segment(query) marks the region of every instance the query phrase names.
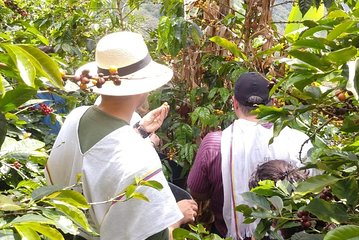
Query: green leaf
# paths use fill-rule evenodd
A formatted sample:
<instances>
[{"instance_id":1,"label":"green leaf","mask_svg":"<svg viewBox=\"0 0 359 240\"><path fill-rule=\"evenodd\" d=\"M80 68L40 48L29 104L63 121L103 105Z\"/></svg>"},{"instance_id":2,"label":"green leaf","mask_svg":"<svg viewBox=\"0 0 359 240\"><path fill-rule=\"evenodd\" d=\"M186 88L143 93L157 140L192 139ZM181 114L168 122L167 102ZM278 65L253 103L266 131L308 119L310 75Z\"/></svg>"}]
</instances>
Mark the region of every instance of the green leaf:
<instances>
[{"instance_id":1,"label":"green leaf","mask_svg":"<svg viewBox=\"0 0 359 240\"><path fill-rule=\"evenodd\" d=\"M26 226L18 225L16 225L15 228L20 235L22 239L41 240L39 239L41 239L37 232L30 228Z\"/></svg>"},{"instance_id":2,"label":"green leaf","mask_svg":"<svg viewBox=\"0 0 359 240\"><path fill-rule=\"evenodd\" d=\"M34 190L31 196L34 201L36 201L43 198L43 197L48 196L53 193L56 192L58 192L63 189L63 187L55 185L47 185L49 186L44 186Z\"/></svg>"},{"instance_id":3,"label":"green leaf","mask_svg":"<svg viewBox=\"0 0 359 240\"><path fill-rule=\"evenodd\" d=\"M50 240L64 240L64 238L60 232L56 229L52 227L45 225L42 224L29 222L30 223L23 223L15 225L15 227L19 226L24 228L28 228L40 233L45 236ZM31 239L33 238L28 238Z\"/></svg>"},{"instance_id":4,"label":"green leaf","mask_svg":"<svg viewBox=\"0 0 359 240\"><path fill-rule=\"evenodd\" d=\"M143 181L139 184L142 185L154 188L154 189L159 190L163 189L163 185L159 182L154 180L150 180L146 181Z\"/></svg>"},{"instance_id":5,"label":"green leaf","mask_svg":"<svg viewBox=\"0 0 359 240\"><path fill-rule=\"evenodd\" d=\"M61 213L56 211L56 209L51 209L39 207L39 208L42 212L43 215L53 221L55 226L63 232L65 233L69 233L73 235L75 235L79 233L79 231L77 225L72 222L69 218L65 216Z\"/></svg>"},{"instance_id":6,"label":"green leaf","mask_svg":"<svg viewBox=\"0 0 359 240\"><path fill-rule=\"evenodd\" d=\"M35 87L36 67L33 64L31 57L18 46L17 45L9 44L0 44L0 48L1 47L8 53L12 60L15 64L20 73L20 75L25 84L32 87Z\"/></svg>"},{"instance_id":7,"label":"green leaf","mask_svg":"<svg viewBox=\"0 0 359 240\"><path fill-rule=\"evenodd\" d=\"M320 49L324 49L326 48L324 43L318 39L317 38L315 39L300 39L294 42L293 47L307 48Z\"/></svg>"},{"instance_id":8,"label":"green leaf","mask_svg":"<svg viewBox=\"0 0 359 240\"><path fill-rule=\"evenodd\" d=\"M332 31L329 32L326 39L330 41L332 41L336 39L338 37L343 33L345 33L348 29L352 27L355 22L350 20L348 20L341 23L335 27L334 27Z\"/></svg>"},{"instance_id":9,"label":"green leaf","mask_svg":"<svg viewBox=\"0 0 359 240\"><path fill-rule=\"evenodd\" d=\"M348 218L345 207L336 203L332 203L324 200L323 199L315 198L306 206L302 209L309 212L313 214L321 220L328 222L333 222L338 224L347 220Z\"/></svg>"},{"instance_id":10,"label":"green leaf","mask_svg":"<svg viewBox=\"0 0 359 240\"><path fill-rule=\"evenodd\" d=\"M54 199L62 201L72 205L73 206L82 209L88 209L90 206L84 196L80 193L76 191L72 190L62 190L61 189L60 194L53 198Z\"/></svg>"},{"instance_id":11,"label":"green leaf","mask_svg":"<svg viewBox=\"0 0 359 240\"><path fill-rule=\"evenodd\" d=\"M323 236L325 235L321 234L310 234L306 232L302 231L303 232L298 232L293 235L290 239L293 240L323 240Z\"/></svg>"},{"instance_id":12,"label":"green leaf","mask_svg":"<svg viewBox=\"0 0 359 240\"><path fill-rule=\"evenodd\" d=\"M324 58L329 61L336 64L338 66L346 63L350 60L357 54L357 50L355 47L351 46L349 47L340 49L340 50L335 51L331 52L326 56Z\"/></svg>"},{"instance_id":13,"label":"green leaf","mask_svg":"<svg viewBox=\"0 0 359 240\"><path fill-rule=\"evenodd\" d=\"M9 197L4 195L0 195L0 210L3 211L17 211L22 209L22 207L14 203L12 199Z\"/></svg>"},{"instance_id":14,"label":"green leaf","mask_svg":"<svg viewBox=\"0 0 359 240\"><path fill-rule=\"evenodd\" d=\"M40 215L31 214L27 214L19 217L16 217L15 219L11 221L11 224L16 225L14 224L24 223L33 222L45 224L54 224L56 223L52 220L47 218Z\"/></svg>"},{"instance_id":15,"label":"green leaf","mask_svg":"<svg viewBox=\"0 0 359 240\"><path fill-rule=\"evenodd\" d=\"M321 191L324 187L335 183L340 180L340 179L330 175L316 175L318 176L311 177L304 181L299 183L297 188L295 192L297 194L304 195L311 192L313 193Z\"/></svg>"},{"instance_id":16,"label":"green leaf","mask_svg":"<svg viewBox=\"0 0 359 240\"><path fill-rule=\"evenodd\" d=\"M340 226L332 230L325 235L324 240L358 240L359 238L359 226L353 225L346 225L344 226Z\"/></svg>"},{"instance_id":17,"label":"green leaf","mask_svg":"<svg viewBox=\"0 0 359 240\"><path fill-rule=\"evenodd\" d=\"M270 205L268 201L265 197L259 196L254 193L250 192L246 192L242 194L241 195L244 201L250 204L255 205L266 210L270 210Z\"/></svg>"},{"instance_id":18,"label":"green leaf","mask_svg":"<svg viewBox=\"0 0 359 240\"><path fill-rule=\"evenodd\" d=\"M341 180L331 186L333 194L339 198L341 199L345 199L349 205L353 207L357 205L358 203L358 195L359 189L358 184L355 178L354 177L346 179L342 180Z\"/></svg>"},{"instance_id":19,"label":"green leaf","mask_svg":"<svg viewBox=\"0 0 359 240\"><path fill-rule=\"evenodd\" d=\"M133 185L129 185L126 189L125 191L126 197L127 199L132 197L135 192L135 191L137 187L138 186Z\"/></svg>"},{"instance_id":20,"label":"green leaf","mask_svg":"<svg viewBox=\"0 0 359 240\"><path fill-rule=\"evenodd\" d=\"M314 0L298 0L298 2L299 8L303 16L306 14L311 7L312 5L312 1Z\"/></svg>"},{"instance_id":21,"label":"green leaf","mask_svg":"<svg viewBox=\"0 0 359 240\"><path fill-rule=\"evenodd\" d=\"M57 64L46 54L42 51L37 48L27 45L20 45L18 46L27 52L30 57L31 55L32 61L33 63L39 73L50 81L54 86L62 89L63 87L63 83L59 69Z\"/></svg>"},{"instance_id":22,"label":"green leaf","mask_svg":"<svg viewBox=\"0 0 359 240\"><path fill-rule=\"evenodd\" d=\"M228 40L224 38L217 36L213 36L215 37L211 37L209 40L215 43L229 51L236 57L238 57L244 60L245 61L247 61L247 58L238 47L235 43L231 42Z\"/></svg>"},{"instance_id":23,"label":"green leaf","mask_svg":"<svg viewBox=\"0 0 359 240\"><path fill-rule=\"evenodd\" d=\"M201 237L197 234L185 229L181 228L177 228L173 230L173 238L174 240L187 239L201 240Z\"/></svg>"},{"instance_id":24,"label":"green leaf","mask_svg":"<svg viewBox=\"0 0 359 240\"><path fill-rule=\"evenodd\" d=\"M359 114L355 114L355 115L348 116L344 118L343 124L340 130L346 132L350 133L351 132L358 132L359 130Z\"/></svg>"},{"instance_id":25,"label":"green leaf","mask_svg":"<svg viewBox=\"0 0 359 240\"><path fill-rule=\"evenodd\" d=\"M236 206L235 210L242 213L244 216L245 217L249 217L251 215L252 211L251 207L248 207L250 206L243 204L239 204L241 205Z\"/></svg>"},{"instance_id":26,"label":"green leaf","mask_svg":"<svg viewBox=\"0 0 359 240\"><path fill-rule=\"evenodd\" d=\"M274 207L278 210L279 214L281 214L284 204L283 205L283 200L278 196L275 196L268 198L268 201L270 201Z\"/></svg>"},{"instance_id":27,"label":"green leaf","mask_svg":"<svg viewBox=\"0 0 359 240\"><path fill-rule=\"evenodd\" d=\"M0 75L0 98L4 93L5 95L5 90L4 83L3 83L5 80L1 74Z\"/></svg>"},{"instance_id":28,"label":"green leaf","mask_svg":"<svg viewBox=\"0 0 359 240\"><path fill-rule=\"evenodd\" d=\"M148 202L150 201L145 195L139 192L136 192L132 194L131 197L137 199L142 200Z\"/></svg>"},{"instance_id":29,"label":"green leaf","mask_svg":"<svg viewBox=\"0 0 359 240\"><path fill-rule=\"evenodd\" d=\"M6 92L2 99L0 97L0 112L6 112L11 111L22 105L24 103L35 96L36 92L34 88L26 86L18 86L14 89Z\"/></svg>"},{"instance_id":30,"label":"green leaf","mask_svg":"<svg viewBox=\"0 0 359 240\"><path fill-rule=\"evenodd\" d=\"M56 200L51 200L53 201L43 201L53 206L58 210L63 213L69 218L84 229L89 232L94 232L90 225L89 224L87 219L85 215L82 211L75 207L67 203Z\"/></svg>"},{"instance_id":31,"label":"green leaf","mask_svg":"<svg viewBox=\"0 0 359 240\"><path fill-rule=\"evenodd\" d=\"M1 147L5 139L7 131L7 121L3 113L0 112L0 150L1 148Z\"/></svg>"},{"instance_id":32,"label":"green leaf","mask_svg":"<svg viewBox=\"0 0 359 240\"><path fill-rule=\"evenodd\" d=\"M332 3L335 1L333 0L323 0L325 7L329 9L332 5Z\"/></svg>"},{"instance_id":33,"label":"green leaf","mask_svg":"<svg viewBox=\"0 0 359 240\"><path fill-rule=\"evenodd\" d=\"M298 59L307 64L315 67L323 71L325 71L328 67L328 63L318 56L317 55L307 51L299 50L293 50L289 52L290 55Z\"/></svg>"}]
</instances>

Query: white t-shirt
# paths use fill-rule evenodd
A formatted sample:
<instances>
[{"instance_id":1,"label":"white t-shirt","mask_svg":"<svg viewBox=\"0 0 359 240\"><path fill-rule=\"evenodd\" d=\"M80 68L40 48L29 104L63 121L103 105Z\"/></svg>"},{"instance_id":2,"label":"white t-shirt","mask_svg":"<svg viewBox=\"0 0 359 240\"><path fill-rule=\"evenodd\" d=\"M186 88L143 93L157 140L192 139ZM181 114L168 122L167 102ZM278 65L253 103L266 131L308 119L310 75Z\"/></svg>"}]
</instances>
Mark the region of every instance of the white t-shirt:
<instances>
[{"instance_id":1,"label":"white t-shirt","mask_svg":"<svg viewBox=\"0 0 359 240\"><path fill-rule=\"evenodd\" d=\"M107 201L117 196L133 182L136 177L159 181L165 187L160 191L147 187L141 187L136 190L145 195L150 201L133 199L123 202L111 202L92 205L90 212L91 219L103 240L125 239L132 240L144 239L165 229L180 220L183 216L178 207L161 168L161 162L155 150L150 143L137 134L132 127L127 125L112 132L98 142L85 153L81 153L78 135L79 120L88 107L81 107L72 111L68 116L55 142L46 166L45 175L50 184L58 185L66 187L75 184L78 174L81 174L82 186L82 191L88 202L93 203Z\"/></svg>"},{"instance_id":2,"label":"white t-shirt","mask_svg":"<svg viewBox=\"0 0 359 240\"><path fill-rule=\"evenodd\" d=\"M242 237L252 237L257 223L247 224L243 224L244 219L242 213L235 211L235 207L241 204L247 204L242 198L241 194L249 191L248 183L251 175L259 165L270 160L286 160L297 166L302 165L299 157L299 153L303 144L301 156L302 161L306 161L307 157L307 152L312 146L310 142L304 143L309 137L300 131L286 127L280 132L279 136L275 137L273 143L269 145L269 141L273 135L273 127L267 128L258 123L241 119L239 119L233 122L233 130L231 125L223 131L221 141L222 173L224 196L223 216L227 226L228 231L227 236L237 239L237 234ZM232 148L232 162L230 161L231 155Z\"/></svg>"}]
</instances>

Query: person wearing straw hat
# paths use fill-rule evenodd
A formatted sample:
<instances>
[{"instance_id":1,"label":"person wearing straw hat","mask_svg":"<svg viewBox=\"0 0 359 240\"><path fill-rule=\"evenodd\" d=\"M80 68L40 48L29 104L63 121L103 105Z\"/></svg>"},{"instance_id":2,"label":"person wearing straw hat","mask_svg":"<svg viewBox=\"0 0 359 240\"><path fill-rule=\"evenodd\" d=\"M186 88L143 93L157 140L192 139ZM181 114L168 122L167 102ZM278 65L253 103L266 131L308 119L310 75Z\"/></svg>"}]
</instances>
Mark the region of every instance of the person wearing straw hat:
<instances>
[{"instance_id":1,"label":"person wearing straw hat","mask_svg":"<svg viewBox=\"0 0 359 240\"><path fill-rule=\"evenodd\" d=\"M193 200L184 200L177 204L162 171L162 166L154 147L137 132L145 136L159 128L168 112L168 106L164 105L152 111L137 124L136 129L129 125L130 120L136 108L142 104L150 91L154 90L167 83L171 79L173 74L171 69L152 60L142 36L132 32L116 32L105 36L99 41L96 47L95 62L91 64L96 67L99 78L93 78L89 75L90 69L83 71L80 81L94 92L101 95L102 100L99 106L84 106L74 109L68 116L62 127L51 151L45 170L45 175L49 183L66 187L76 184L78 176L81 175L81 191L91 205L89 219L100 235L100 239L107 240L122 239L129 240L152 239L168 239L171 232L167 230L193 220L196 215L197 205ZM135 199L126 200L124 196L118 195L137 179L154 180L161 183L163 187L160 191L150 187L142 186L136 189L150 201ZM87 239L98 239L98 238L82 234Z\"/></svg>"}]
</instances>

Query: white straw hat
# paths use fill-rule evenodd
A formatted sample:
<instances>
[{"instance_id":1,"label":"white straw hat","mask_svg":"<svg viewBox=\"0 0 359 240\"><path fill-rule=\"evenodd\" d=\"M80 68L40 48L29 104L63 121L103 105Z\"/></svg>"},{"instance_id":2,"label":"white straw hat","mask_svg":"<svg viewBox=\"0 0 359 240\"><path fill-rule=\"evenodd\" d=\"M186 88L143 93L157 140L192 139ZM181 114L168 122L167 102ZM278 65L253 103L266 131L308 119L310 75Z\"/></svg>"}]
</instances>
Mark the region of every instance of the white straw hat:
<instances>
[{"instance_id":1,"label":"white straw hat","mask_svg":"<svg viewBox=\"0 0 359 240\"><path fill-rule=\"evenodd\" d=\"M158 88L170 81L173 75L173 71L169 68L152 60L147 47L142 36L139 34L131 32L114 32L116 33L109 34L100 39L96 47L95 62L87 63L76 70L75 75L80 76L84 69L90 71L89 75L93 77L98 75L98 73L103 73L105 76L109 74L109 68L117 68L121 81L121 85L116 85L111 81L107 81L99 88L95 86L91 86L94 92L102 95L123 96L134 95L149 92Z\"/></svg>"}]
</instances>

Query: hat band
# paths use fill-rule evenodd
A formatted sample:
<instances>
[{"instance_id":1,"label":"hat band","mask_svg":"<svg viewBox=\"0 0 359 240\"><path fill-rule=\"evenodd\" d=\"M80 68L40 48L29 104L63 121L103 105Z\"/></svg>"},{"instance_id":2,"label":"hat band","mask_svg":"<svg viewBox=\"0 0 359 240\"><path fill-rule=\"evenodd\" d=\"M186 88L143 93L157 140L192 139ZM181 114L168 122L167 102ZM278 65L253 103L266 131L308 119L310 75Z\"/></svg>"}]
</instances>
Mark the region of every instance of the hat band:
<instances>
[{"instance_id":1,"label":"hat band","mask_svg":"<svg viewBox=\"0 0 359 240\"><path fill-rule=\"evenodd\" d=\"M149 53L143 58L143 59L130 65L120 68L117 69L117 75L121 76L125 76L133 73L147 66L152 60L152 59ZM105 75L110 75L110 73L108 69L105 69L98 67L98 73L102 73Z\"/></svg>"}]
</instances>

